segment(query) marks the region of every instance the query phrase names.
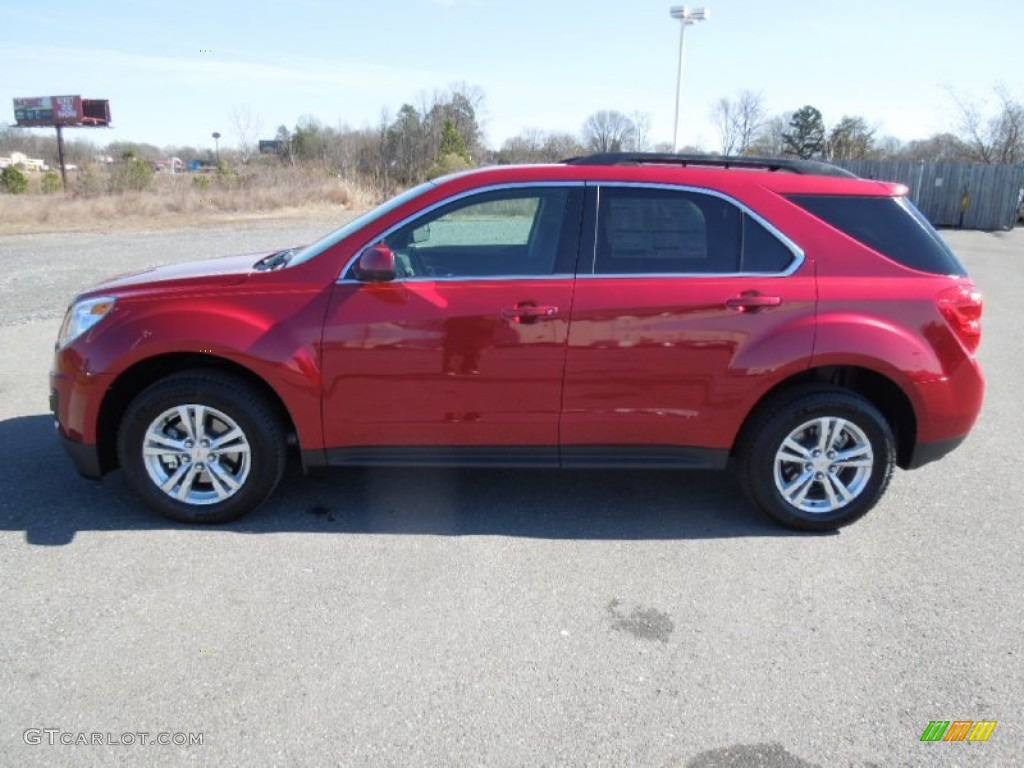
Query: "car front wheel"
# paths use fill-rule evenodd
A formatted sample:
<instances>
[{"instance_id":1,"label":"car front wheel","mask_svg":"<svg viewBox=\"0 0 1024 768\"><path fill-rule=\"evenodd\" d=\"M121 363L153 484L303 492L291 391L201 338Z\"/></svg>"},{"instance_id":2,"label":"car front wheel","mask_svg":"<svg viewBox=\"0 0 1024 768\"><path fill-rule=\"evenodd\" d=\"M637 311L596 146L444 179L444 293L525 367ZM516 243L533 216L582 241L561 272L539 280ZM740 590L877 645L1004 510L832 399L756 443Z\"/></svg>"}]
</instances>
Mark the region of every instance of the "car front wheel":
<instances>
[{"instance_id":1,"label":"car front wheel","mask_svg":"<svg viewBox=\"0 0 1024 768\"><path fill-rule=\"evenodd\" d=\"M244 381L216 372L199 371L169 376L146 389L129 405L119 430L118 447L120 463L130 485L154 509L175 521L193 523L224 523L238 518L256 508L270 495L282 477L286 460L286 439L277 412L257 390Z\"/></svg>"},{"instance_id":2,"label":"car front wheel","mask_svg":"<svg viewBox=\"0 0 1024 768\"><path fill-rule=\"evenodd\" d=\"M822 531L834 530L854 522L868 512L881 498L891 478L895 459L895 441L888 421L871 402L856 393L828 386L813 386L799 389L772 399L755 414L738 447L737 456L740 480L747 494L762 511L785 526L801 530Z\"/></svg>"}]
</instances>

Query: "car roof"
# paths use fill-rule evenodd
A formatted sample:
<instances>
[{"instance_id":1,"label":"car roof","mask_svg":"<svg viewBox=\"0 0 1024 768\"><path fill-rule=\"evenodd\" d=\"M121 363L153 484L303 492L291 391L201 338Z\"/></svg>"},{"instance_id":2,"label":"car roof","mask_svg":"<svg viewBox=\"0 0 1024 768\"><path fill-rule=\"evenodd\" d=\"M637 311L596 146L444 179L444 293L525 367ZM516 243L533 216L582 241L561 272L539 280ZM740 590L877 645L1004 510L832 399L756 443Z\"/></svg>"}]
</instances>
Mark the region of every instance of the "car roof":
<instances>
[{"instance_id":1,"label":"car roof","mask_svg":"<svg viewBox=\"0 0 1024 768\"><path fill-rule=\"evenodd\" d=\"M744 158L713 158L719 162L672 162L661 158L673 159L678 156L646 155L657 160L640 162L593 162L589 157L556 164L491 166L466 171L437 179L436 184L470 188L481 185L544 182L610 182L630 184L660 184L701 188L730 193L741 193L744 188L756 186L784 195L809 194L847 196L899 196L907 194L907 188L901 184L861 179L845 171L840 174L832 173L828 169L843 170L823 163L806 163L790 160L781 160L779 165L769 166L774 160L757 158L764 166L744 162ZM796 170L798 162L803 170Z\"/></svg>"}]
</instances>

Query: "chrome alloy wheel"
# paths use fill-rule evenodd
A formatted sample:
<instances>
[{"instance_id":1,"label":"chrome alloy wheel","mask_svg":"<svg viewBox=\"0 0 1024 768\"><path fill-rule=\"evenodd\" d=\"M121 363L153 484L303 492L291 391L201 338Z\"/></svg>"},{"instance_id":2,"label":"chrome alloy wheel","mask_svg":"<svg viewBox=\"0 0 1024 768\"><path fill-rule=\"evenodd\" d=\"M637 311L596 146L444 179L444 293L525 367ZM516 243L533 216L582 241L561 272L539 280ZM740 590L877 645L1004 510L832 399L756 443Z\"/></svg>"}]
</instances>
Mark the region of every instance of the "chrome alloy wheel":
<instances>
[{"instance_id":1,"label":"chrome alloy wheel","mask_svg":"<svg viewBox=\"0 0 1024 768\"><path fill-rule=\"evenodd\" d=\"M144 465L151 481L170 498L191 505L207 505L221 502L235 495L244 485L251 469L251 447L243 431L233 419L220 410L199 404L183 404L165 410L147 427L142 448Z\"/></svg>"},{"instance_id":2,"label":"chrome alloy wheel","mask_svg":"<svg viewBox=\"0 0 1024 768\"><path fill-rule=\"evenodd\" d=\"M804 512L818 514L834 512L854 501L868 485L874 464L874 456L871 444L863 430L851 421L834 417L821 417L801 424L788 435L776 453L774 461L774 480L776 489L790 505Z\"/></svg>"}]
</instances>

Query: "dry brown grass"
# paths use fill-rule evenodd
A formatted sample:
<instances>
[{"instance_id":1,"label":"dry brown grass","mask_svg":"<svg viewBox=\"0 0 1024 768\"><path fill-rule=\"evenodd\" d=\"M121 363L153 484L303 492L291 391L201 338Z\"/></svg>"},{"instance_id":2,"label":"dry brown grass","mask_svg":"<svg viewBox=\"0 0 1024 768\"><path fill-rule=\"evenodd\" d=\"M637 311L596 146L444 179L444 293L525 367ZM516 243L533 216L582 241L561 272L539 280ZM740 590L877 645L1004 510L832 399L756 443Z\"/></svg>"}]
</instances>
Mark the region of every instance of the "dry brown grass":
<instances>
[{"instance_id":1,"label":"dry brown grass","mask_svg":"<svg viewBox=\"0 0 1024 768\"><path fill-rule=\"evenodd\" d=\"M160 229L214 225L237 221L330 216L340 210L364 210L379 202L379 194L360 184L342 180L323 172L300 168L280 167L247 169L236 176L185 174L158 174L146 191L113 193L95 191L107 188L107 181L101 172L92 171L87 184L73 173L69 175L69 192L46 195L40 193L38 178L31 178L30 193L23 195L0 194L0 234L72 231L114 231Z\"/></svg>"}]
</instances>

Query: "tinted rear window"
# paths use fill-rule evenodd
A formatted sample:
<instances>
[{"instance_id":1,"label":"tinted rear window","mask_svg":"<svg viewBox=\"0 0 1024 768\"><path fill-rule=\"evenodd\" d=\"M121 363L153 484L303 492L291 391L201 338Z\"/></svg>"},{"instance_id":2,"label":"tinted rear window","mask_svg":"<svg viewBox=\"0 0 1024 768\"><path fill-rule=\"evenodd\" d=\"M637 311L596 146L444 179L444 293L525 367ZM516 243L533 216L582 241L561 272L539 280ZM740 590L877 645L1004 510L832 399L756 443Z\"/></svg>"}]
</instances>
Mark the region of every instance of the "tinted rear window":
<instances>
[{"instance_id":1,"label":"tinted rear window","mask_svg":"<svg viewBox=\"0 0 1024 768\"><path fill-rule=\"evenodd\" d=\"M941 275L967 275L966 270L954 253L912 203L904 198L797 195L789 199L846 234L909 268Z\"/></svg>"}]
</instances>

